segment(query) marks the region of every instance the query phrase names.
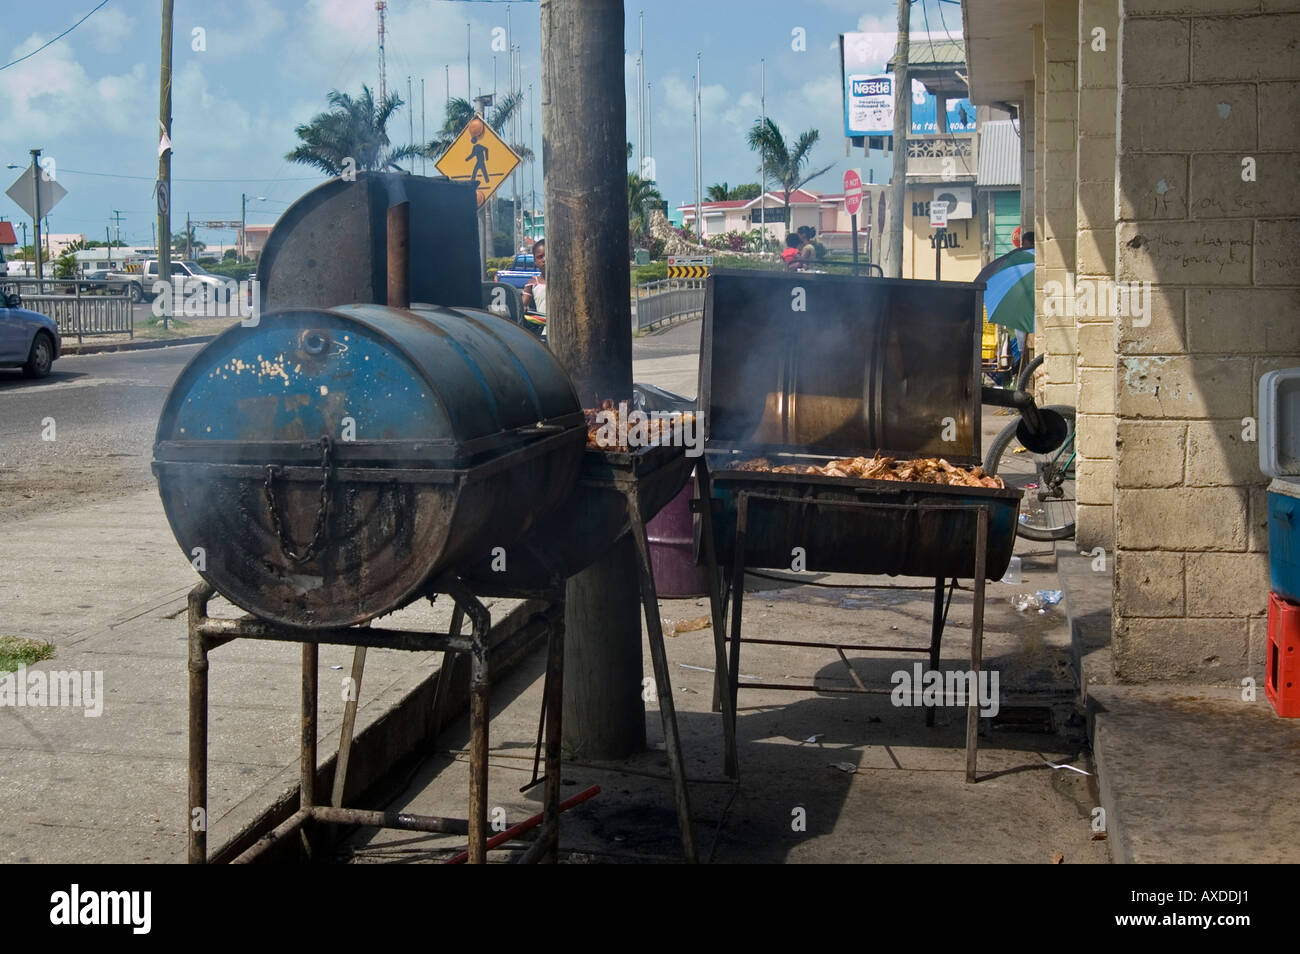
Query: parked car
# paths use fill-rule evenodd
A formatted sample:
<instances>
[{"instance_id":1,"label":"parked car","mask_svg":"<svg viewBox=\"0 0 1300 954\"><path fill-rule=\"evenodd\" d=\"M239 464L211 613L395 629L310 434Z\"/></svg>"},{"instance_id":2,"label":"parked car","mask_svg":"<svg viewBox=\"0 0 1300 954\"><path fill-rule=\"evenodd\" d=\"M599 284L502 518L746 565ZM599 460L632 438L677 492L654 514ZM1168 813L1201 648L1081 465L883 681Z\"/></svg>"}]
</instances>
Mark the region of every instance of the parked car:
<instances>
[{"instance_id":1,"label":"parked car","mask_svg":"<svg viewBox=\"0 0 1300 954\"><path fill-rule=\"evenodd\" d=\"M0 367L20 367L25 375L34 378L43 378L49 374L53 363L61 354L61 338L54 320L42 314L21 307L21 298L16 293L0 294L3 305L0 309Z\"/></svg>"},{"instance_id":2,"label":"parked car","mask_svg":"<svg viewBox=\"0 0 1300 954\"><path fill-rule=\"evenodd\" d=\"M123 287L121 279L113 279L114 272L106 269L88 271L77 283L81 294L106 294L111 293L120 295Z\"/></svg>"},{"instance_id":3,"label":"parked car","mask_svg":"<svg viewBox=\"0 0 1300 954\"><path fill-rule=\"evenodd\" d=\"M540 275L540 270L535 267L534 256L530 254L517 254L514 259L511 268L497 270L495 281L503 282L522 289L528 282L532 278Z\"/></svg>"}]
</instances>

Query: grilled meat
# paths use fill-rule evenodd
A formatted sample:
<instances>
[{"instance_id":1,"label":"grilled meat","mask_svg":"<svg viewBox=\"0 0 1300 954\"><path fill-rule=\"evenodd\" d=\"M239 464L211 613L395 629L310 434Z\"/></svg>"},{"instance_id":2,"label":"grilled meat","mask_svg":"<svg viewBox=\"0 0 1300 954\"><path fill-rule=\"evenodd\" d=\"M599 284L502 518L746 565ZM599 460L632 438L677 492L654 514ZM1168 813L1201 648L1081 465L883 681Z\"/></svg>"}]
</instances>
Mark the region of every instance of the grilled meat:
<instances>
[{"instance_id":1,"label":"grilled meat","mask_svg":"<svg viewBox=\"0 0 1300 954\"><path fill-rule=\"evenodd\" d=\"M774 466L768 458L760 457L746 461L730 469L743 471L826 476L842 478L887 480L1002 489L1005 485L999 477L986 475L980 466L968 468L953 465L945 459L933 457L900 461L877 453L872 458L860 457L833 460L822 466L790 464Z\"/></svg>"},{"instance_id":2,"label":"grilled meat","mask_svg":"<svg viewBox=\"0 0 1300 954\"><path fill-rule=\"evenodd\" d=\"M639 423L627 420L634 412L629 412L626 402L617 406L612 399L604 399L599 409L583 409L587 432L586 445L588 449L625 451L658 444L673 435L674 425L671 419L645 415L647 419ZM608 435L611 424L615 435L625 440L621 443L601 439L602 430ZM682 413L679 426L684 428L694 421L694 414ZM636 440L628 440L634 433ZM644 441L640 435L643 428Z\"/></svg>"}]
</instances>

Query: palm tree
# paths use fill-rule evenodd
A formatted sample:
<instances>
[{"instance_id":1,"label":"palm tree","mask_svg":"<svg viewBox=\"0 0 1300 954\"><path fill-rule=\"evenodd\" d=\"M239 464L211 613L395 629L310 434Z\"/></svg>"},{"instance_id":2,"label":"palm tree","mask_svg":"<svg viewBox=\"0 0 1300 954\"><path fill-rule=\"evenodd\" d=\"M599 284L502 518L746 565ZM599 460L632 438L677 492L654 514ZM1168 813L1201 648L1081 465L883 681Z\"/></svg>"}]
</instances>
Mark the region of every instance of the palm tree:
<instances>
[{"instance_id":1,"label":"palm tree","mask_svg":"<svg viewBox=\"0 0 1300 954\"><path fill-rule=\"evenodd\" d=\"M629 226L634 239L643 236L648 229L651 203L658 203L664 201L653 180L643 179L635 173L628 173L628 194Z\"/></svg>"},{"instance_id":2,"label":"palm tree","mask_svg":"<svg viewBox=\"0 0 1300 954\"><path fill-rule=\"evenodd\" d=\"M178 232L172 234L172 247L174 251L184 253L187 247L187 236L189 240L189 247L191 251L198 252L202 251L206 248L206 244L195 237L196 226L190 225L188 237L185 230Z\"/></svg>"},{"instance_id":3,"label":"palm tree","mask_svg":"<svg viewBox=\"0 0 1300 954\"><path fill-rule=\"evenodd\" d=\"M467 99L453 98L448 102L444 122L432 140L418 149L418 153L435 160L441 157L453 143L476 114L475 108ZM523 93L517 91L501 97L484 120L496 133L502 134L505 127L522 105ZM509 143L510 148L523 160L533 159L533 153L527 146L519 143Z\"/></svg>"},{"instance_id":4,"label":"palm tree","mask_svg":"<svg viewBox=\"0 0 1300 954\"><path fill-rule=\"evenodd\" d=\"M348 94L332 89L328 95L330 110L319 114L308 123L300 125L294 130L302 142L284 157L290 161L317 168L329 176L337 176L346 171L349 158L356 171L399 169L398 163L419 153L419 147L406 146L390 150L386 125L403 102L397 94L391 93L381 102L376 102L370 88L363 85L361 95L355 99Z\"/></svg>"},{"instance_id":5,"label":"palm tree","mask_svg":"<svg viewBox=\"0 0 1300 954\"><path fill-rule=\"evenodd\" d=\"M775 176L784 193L785 211L785 227L788 232L790 224L789 196L808 182L833 168L832 164L804 177L803 168L808 162L812 148L819 138L819 130L813 129L802 132L791 148L787 143L780 129L770 117L764 121L756 122L746 137L750 148L758 151L762 160L760 168Z\"/></svg>"},{"instance_id":6,"label":"palm tree","mask_svg":"<svg viewBox=\"0 0 1300 954\"><path fill-rule=\"evenodd\" d=\"M725 181L720 183L711 185L706 189L706 197L708 201L727 201L731 196L728 185Z\"/></svg>"}]
</instances>

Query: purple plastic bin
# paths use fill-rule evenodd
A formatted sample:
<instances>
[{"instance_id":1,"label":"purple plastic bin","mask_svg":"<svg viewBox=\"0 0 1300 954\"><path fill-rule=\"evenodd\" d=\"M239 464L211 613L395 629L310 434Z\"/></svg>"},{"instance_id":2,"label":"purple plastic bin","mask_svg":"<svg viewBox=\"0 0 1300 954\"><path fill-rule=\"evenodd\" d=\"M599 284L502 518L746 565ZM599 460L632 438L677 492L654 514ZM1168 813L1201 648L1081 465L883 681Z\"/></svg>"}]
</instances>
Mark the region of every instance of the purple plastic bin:
<instances>
[{"instance_id":1,"label":"purple plastic bin","mask_svg":"<svg viewBox=\"0 0 1300 954\"><path fill-rule=\"evenodd\" d=\"M688 598L708 595L707 568L695 565L693 550L693 519L690 509L690 502L696 493L694 476L679 494L647 523L647 534L657 593L660 598Z\"/></svg>"}]
</instances>

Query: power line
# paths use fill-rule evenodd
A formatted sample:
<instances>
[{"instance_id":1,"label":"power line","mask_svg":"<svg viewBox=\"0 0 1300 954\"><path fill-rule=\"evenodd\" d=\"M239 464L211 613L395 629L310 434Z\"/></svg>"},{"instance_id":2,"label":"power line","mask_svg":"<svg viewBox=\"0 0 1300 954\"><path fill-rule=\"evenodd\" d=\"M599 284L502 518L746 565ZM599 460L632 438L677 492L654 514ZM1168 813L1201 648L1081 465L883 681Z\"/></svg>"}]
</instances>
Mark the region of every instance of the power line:
<instances>
[{"instance_id":1,"label":"power line","mask_svg":"<svg viewBox=\"0 0 1300 954\"><path fill-rule=\"evenodd\" d=\"M285 177L278 179L269 179L253 177L239 178L186 178L172 177L171 181L176 182L246 183L284 181L305 181L320 180L321 176L305 176L303 177ZM139 176L123 174L116 174L69 169L61 167L57 170L60 175L68 173L82 175L154 182L157 176Z\"/></svg>"},{"instance_id":2,"label":"power line","mask_svg":"<svg viewBox=\"0 0 1300 954\"><path fill-rule=\"evenodd\" d=\"M103 0L99 4L69 28L38 48L0 67L0 70L6 69L35 55L69 34L88 18L108 3L110 0Z\"/></svg>"}]
</instances>

